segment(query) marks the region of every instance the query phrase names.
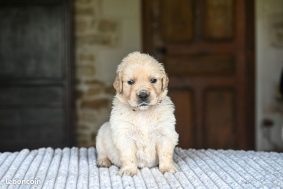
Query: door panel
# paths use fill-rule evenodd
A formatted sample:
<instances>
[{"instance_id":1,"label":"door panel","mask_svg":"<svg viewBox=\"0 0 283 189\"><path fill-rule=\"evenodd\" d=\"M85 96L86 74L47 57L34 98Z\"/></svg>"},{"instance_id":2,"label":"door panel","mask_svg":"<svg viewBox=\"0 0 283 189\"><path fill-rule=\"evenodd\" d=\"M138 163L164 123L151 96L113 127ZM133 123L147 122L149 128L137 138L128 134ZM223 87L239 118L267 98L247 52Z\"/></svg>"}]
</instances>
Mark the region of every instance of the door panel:
<instances>
[{"instance_id":1,"label":"door panel","mask_svg":"<svg viewBox=\"0 0 283 189\"><path fill-rule=\"evenodd\" d=\"M164 38L167 42L177 42L188 41L192 40L193 35L192 14L192 0L176 0L174 1L170 0L166 0L162 3L161 7L162 11L161 10L162 27L162 34Z\"/></svg>"},{"instance_id":2,"label":"door panel","mask_svg":"<svg viewBox=\"0 0 283 189\"><path fill-rule=\"evenodd\" d=\"M65 124L64 116L64 112L63 108L59 109L41 108L0 108L1 130L0 134L1 140L1 148L8 150L15 149L16 144L22 148L26 148L41 147L41 145L47 146L54 145L59 146L63 146L65 138L64 128L61 126Z\"/></svg>"},{"instance_id":3,"label":"door panel","mask_svg":"<svg viewBox=\"0 0 283 189\"><path fill-rule=\"evenodd\" d=\"M0 97L0 151L11 151L20 150L24 148L36 148L49 146L53 148L73 145L73 139L72 126L74 122L72 113L74 106L73 101L72 79L71 45L71 2L68 0L55 0L39 1L27 0L23 1L13 0L0 1Z\"/></svg>"},{"instance_id":4,"label":"door panel","mask_svg":"<svg viewBox=\"0 0 283 189\"><path fill-rule=\"evenodd\" d=\"M0 108L1 106L20 107L54 107L59 108L64 106L64 90L59 86L46 87L44 86L28 86L30 87L24 86L11 86L9 87L0 87Z\"/></svg>"},{"instance_id":5,"label":"door panel","mask_svg":"<svg viewBox=\"0 0 283 189\"><path fill-rule=\"evenodd\" d=\"M231 39L233 36L234 32L233 32L235 21L233 20L234 18L234 1L232 0L205 0L204 7L205 11L204 16L204 33L206 38L209 39L218 40Z\"/></svg>"},{"instance_id":6,"label":"door panel","mask_svg":"<svg viewBox=\"0 0 283 189\"><path fill-rule=\"evenodd\" d=\"M247 20L251 21L250 9L253 4L244 0L179 0L175 1L149 0L143 0L143 39L144 51L152 55L164 64L170 78L169 87L170 94L176 106L177 130L180 134L180 147L212 148L253 149L254 139L254 131L252 123L253 113L247 111L253 110L252 105L253 92L250 88L253 75L247 73L253 73L253 64L248 57L253 51L252 46L252 38L248 38L250 25Z\"/></svg>"},{"instance_id":7,"label":"door panel","mask_svg":"<svg viewBox=\"0 0 283 189\"><path fill-rule=\"evenodd\" d=\"M193 112L191 108L193 107L192 102L193 104L193 96L191 91L182 89L182 90L175 89L174 91L174 89L170 91L169 95L173 100L174 98L175 109L176 107L175 113L176 117L180 118L175 121L178 126L176 129L179 134L179 145L182 146L188 145L186 146L193 147L194 145L195 137L194 135ZM187 115L185 116L182 115Z\"/></svg>"},{"instance_id":8,"label":"door panel","mask_svg":"<svg viewBox=\"0 0 283 189\"><path fill-rule=\"evenodd\" d=\"M62 11L60 6L51 6L47 7L41 6L0 6L0 50L0 60L1 64L0 75L1 78L53 78L62 78L63 70L63 48L64 40L62 32L63 30L63 20L60 12Z\"/></svg>"},{"instance_id":9,"label":"door panel","mask_svg":"<svg viewBox=\"0 0 283 189\"><path fill-rule=\"evenodd\" d=\"M185 55L169 56L168 55L164 61L166 66L167 72L171 75L185 76L192 75L197 76L195 75L200 75L200 76L204 74L209 75L227 75L232 74L235 70L235 63L233 57L230 55L216 55L212 54L210 55L198 54L195 54L191 55Z\"/></svg>"},{"instance_id":10,"label":"door panel","mask_svg":"<svg viewBox=\"0 0 283 189\"><path fill-rule=\"evenodd\" d=\"M235 97L235 92L231 90L221 89L212 89L214 90L209 90L204 93L205 108L204 113L205 121L204 126L205 124L205 143L211 148L225 148L223 149L235 148L237 141L235 141L235 131L236 125L235 104L236 106Z\"/></svg>"}]
</instances>

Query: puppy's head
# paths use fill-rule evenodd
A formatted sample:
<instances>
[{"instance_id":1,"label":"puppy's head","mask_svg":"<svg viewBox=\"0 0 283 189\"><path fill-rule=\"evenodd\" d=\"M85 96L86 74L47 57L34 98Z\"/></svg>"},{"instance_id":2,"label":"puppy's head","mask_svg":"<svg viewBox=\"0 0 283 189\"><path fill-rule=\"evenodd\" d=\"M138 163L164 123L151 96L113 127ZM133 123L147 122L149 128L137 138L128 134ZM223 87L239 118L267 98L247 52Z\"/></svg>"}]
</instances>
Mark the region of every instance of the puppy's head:
<instances>
[{"instance_id":1,"label":"puppy's head","mask_svg":"<svg viewBox=\"0 0 283 189\"><path fill-rule=\"evenodd\" d=\"M148 55L137 52L133 52L123 59L116 72L116 78L113 85L116 90L116 97L122 102L136 109L143 110L155 105L163 100L163 99L167 94L168 78L165 72L163 65L156 60L152 57Z\"/></svg>"}]
</instances>

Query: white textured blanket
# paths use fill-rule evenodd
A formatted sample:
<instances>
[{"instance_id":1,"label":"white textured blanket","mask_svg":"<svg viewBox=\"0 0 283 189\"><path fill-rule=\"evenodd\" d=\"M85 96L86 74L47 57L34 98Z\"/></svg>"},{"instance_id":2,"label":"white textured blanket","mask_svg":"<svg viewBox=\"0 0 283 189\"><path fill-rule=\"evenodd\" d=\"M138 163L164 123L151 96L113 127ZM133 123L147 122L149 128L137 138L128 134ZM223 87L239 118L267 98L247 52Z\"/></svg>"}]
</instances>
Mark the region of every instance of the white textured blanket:
<instances>
[{"instance_id":1,"label":"white textured blanket","mask_svg":"<svg viewBox=\"0 0 283 189\"><path fill-rule=\"evenodd\" d=\"M94 148L67 148L54 150L50 148L42 148L42 149L30 151L26 149L19 152L9 153L11 152L0 153L0 177L1 181L0 186L1 189L8 188L43 188L48 189L52 188L61 189L110 188L192 188L277 188L283 188L283 153L269 153L263 152L223 150L184 150L176 148L174 158L180 170L174 174L165 173L164 175L159 172L158 168L149 169L145 168L139 171L138 175L133 177L127 176L120 177L117 173L119 168L113 166L106 168L98 168L96 165L96 154Z\"/></svg>"}]
</instances>

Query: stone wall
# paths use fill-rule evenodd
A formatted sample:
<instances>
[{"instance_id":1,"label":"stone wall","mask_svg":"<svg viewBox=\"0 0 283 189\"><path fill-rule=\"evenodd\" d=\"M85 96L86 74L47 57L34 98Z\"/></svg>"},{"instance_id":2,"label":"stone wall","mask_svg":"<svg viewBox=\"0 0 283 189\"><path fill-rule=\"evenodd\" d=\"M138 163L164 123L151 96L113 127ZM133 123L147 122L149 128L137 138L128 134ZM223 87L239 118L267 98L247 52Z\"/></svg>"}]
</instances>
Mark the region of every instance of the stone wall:
<instances>
[{"instance_id":1,"label":"stone wall","mask_svg":"<svg viewBox=\"0 0 283 189\"><path fill-rule=\"evenodd\" d=\"M115 74L115 69L123 57L130 52L140 49L140 2L137 0L75 0L74 5L75 44L76 60L76 91L77 123L77 138L78 146L91 146L95 145L95 137L98 129L102 123L109 119L109 115L111 108L111 102L114 94L114 90L112 84Z\"/></svg>"},{"instance_id":2,"label":"stone wall","mask_svg":"<svg viewBox=\"0 0 283 189\"><path fill-rule=\"evenodd\" d=\"M256 0L256 36L256 42L255 40L256 48L256 93L256 150L274 150L274 148L283 149L283 114L282 101L280 101L278 93L280 75L283 68L283 0ZM272 120L273 125L269 132L262 125L264 119ZM269 140L266 133L270 132L270 138Z\"/></svg>"}]
</instances>

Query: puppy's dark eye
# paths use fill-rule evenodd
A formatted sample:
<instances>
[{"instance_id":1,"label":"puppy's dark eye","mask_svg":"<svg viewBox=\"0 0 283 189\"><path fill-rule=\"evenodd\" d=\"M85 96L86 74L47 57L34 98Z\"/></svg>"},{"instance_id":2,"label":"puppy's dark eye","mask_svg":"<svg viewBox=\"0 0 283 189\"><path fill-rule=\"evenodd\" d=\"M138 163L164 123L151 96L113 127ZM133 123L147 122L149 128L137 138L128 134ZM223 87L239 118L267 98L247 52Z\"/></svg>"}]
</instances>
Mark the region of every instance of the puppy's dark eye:
<instances>
[{"instance_id":1,"label":"puppy's dark eye","mask_svg":"<svg viewBox=\"0 0 283 189\"><path fill-rule=\"evenodd\" d=\"M133 80L129 80L126 82L130 85L132 85L136 82Z\"/></svg>"},{"instance_id":2,"label":"puppy's dark eye","mask_svg":"<svg viewBox=\"0 0 283 189\"><path fill-rule=\"evenodd\" d=\"M151 79L150 80L151 83L156 83L157 81L157 79L153 78Z\"/></svg>"}]
</instances>

